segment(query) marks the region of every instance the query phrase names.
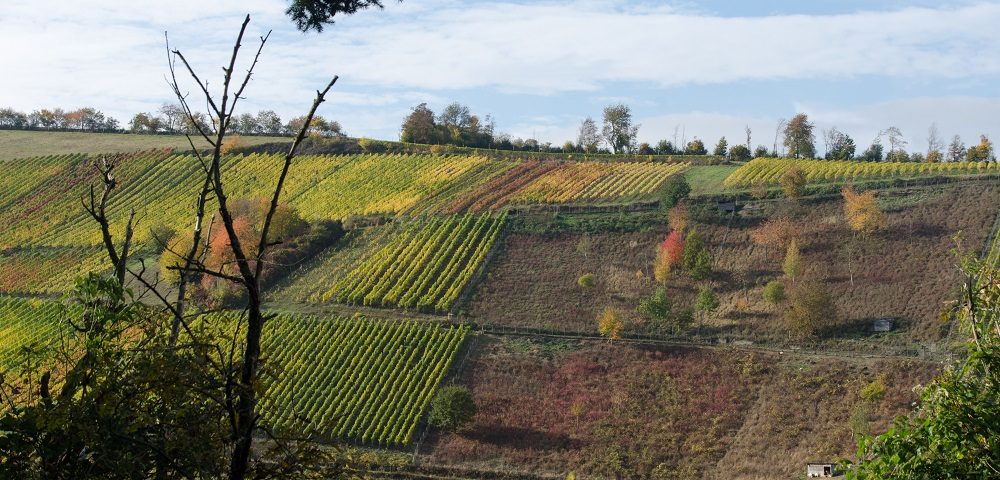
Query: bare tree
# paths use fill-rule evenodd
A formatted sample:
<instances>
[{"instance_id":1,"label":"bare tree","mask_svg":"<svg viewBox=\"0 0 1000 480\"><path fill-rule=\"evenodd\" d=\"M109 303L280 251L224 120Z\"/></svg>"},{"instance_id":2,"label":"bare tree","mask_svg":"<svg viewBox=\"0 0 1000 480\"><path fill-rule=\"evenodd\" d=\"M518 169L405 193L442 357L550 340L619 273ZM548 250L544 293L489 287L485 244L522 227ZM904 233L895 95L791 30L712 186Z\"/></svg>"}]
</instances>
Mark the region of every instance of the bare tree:
<instances>
[{"instance_id":1,"label":"bare tree","mask_svg":"<svg viewBox=\"0 0 1000 480\"><path fill-rule=\"evenodd\" d=\"M99 225L102 233L102 240L114 269L115 277L120 285L125 285L127 264L131 246L134 225L135 211L131 208L120 249L116 246L111 233L109 220L106 212L109 199L113 191L117 185L117 181L113 174L115 168L127 157L120 154L118 155L103 155L98 157L95 162L95 167L100 174L103 187L102 192L98 201L92 184L89 195L89 204L86 200L82 201L87 212Z\"/></svg>"},{"instance_id":2,"label":"bare tree","mask_svg":"<svg viewBox=\"0 0 1000 480\"><path fill-rule=\"evenodd\" d=\"M779 154L777 149L779 137L783 131L785 127L787 122L784 118L779 118L776 125L775 131L774 142L772 150L772 154L776 156Z\"/></svg>"},{"instance_id":3,"label":"bare tree","mask_svg":"<svg viewBox=\"0 0 1000 480\"><path fill-rule=\"evenodd\" d=\"M601 141L601 134L596 123L590 116L583 120L579 128L578 143L583 150L588 153L595 153L599 148Z\"/></svg>"},{"instance_id":4,"label":"bare tree","mask_svg":"<svg viewBox=\"0 0 1000 480\"><path fill-rule=\"evenodd\" d=\"M746 142L747 152L752 151L751 142L751 135L752 131L749 125L746 125L744 131L745 129Z\"/></svg>"},{"instance_id":5,"label":"bare tree","mask_svg":"<svg viewBox=\"0 0 1000 480\"><path fill-rule=\"evenodd\" d=\"M928 128L927 139L927 156L926 154L927 161L932 163L941 161L942 154L942 150L944 147L944 143L940 136L936 123L932 123Z\"/></svg>"},{"instance_id":6,"label":"bare tree","mask_svg":"<svg viewBox=\"0 0 1000 480\"><path fill-rule=\"evenodd\" d=\"M905 139L899 128L894 126L890 126L883 132L887 137L890 149L888 155L889 157L894 158L903 152L908 142Z\"/></svg>"},{"instance_id":7,"label":"bare tree","mask_svg":"<svg viewBox=\"0 0 1000 480\"><path fill-rule=\"evenodd\" d=\"M143 278L144 269L130 272L160 299L173 318L171 341L175 342L181 328L187 329L191 315L186 312L186 287L194 276L211 276L238 284L247 293L247 305L240 319L240 329L245 333L241 340L234 340L229 353L232 368L226 371L225 397L219 402L226 406L232 444L229 462L229 479L244 479L248 473L254 437L259 428L258 395L255 386L258 380L263 329L267 317L262 310L261 279L269 248L281 242L268 236L289 169L317 109L338 79L335 75L322 90L318 90L303 124L283 158L280 172L272 192L259 237L248 244L238 236L221 168L222 146L234 120L234 112L248 85L270 32L259 38L259 45L246 73L240 78L234 76L250 17L248 15L242 23L227 66L223 68L220 97L213 96L209 91L207 81L202 80L179 50L171 50L168 42L169 84L186 119L192 127L188 140L204 176L195 204L195 214L189 247L183 252L172 252L183 260L175 268L180 275L176 300L168 301L167 296L156 291L156 282ZM209 200L214 200L235 263L236 273L209 268L204 261L209 245L210 230L206 236L205 227ZM177 71L181 66L193 81L209 112L210 122L196 122L199 114L194 111L178 80ZM107 194L97 203L93 194L89 211L106 232L103 209ZM112 259L124 271L131 228L126 229L126 242L117 258L112 252ZM110 174L113 167L101 166L107 193L115 186ZM193 136L198 136L211 147L206 154L195 147ZM114 248L105 232L105 241L111 253Z\"/></svg>"}]
</instances>

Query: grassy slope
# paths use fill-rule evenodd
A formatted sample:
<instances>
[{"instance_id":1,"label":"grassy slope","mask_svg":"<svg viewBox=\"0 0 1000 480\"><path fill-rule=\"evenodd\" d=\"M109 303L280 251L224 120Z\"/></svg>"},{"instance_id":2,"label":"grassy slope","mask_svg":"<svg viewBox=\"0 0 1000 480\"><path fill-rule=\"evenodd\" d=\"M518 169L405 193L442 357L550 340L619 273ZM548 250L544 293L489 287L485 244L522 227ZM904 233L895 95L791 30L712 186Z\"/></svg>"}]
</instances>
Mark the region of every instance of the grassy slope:
<instances>
[{"instance_id":1,"label":"grassy slope","mask_svg":"<svg viewBox=\"0 0 1000 480\"><path fill-rule=\"evenodd\" d=\"M0 130L0 160L8 160L18 158L76 153L102 153L127 152L160 148L172 148L185 150L190 148L188 141L184 135L146 135L103 133L69 132L25 131ZM291 141L289 138L281 137L247 136L242 138L242 143L247 146L266 143ZM196 145L200 147L208 146L204 141L196 141Z\"/></svg>"},{"instance_id":2,"label":"grassy slope","mask_svg":"<svg viewBox=\"0 0 1000 480\"><path fill-rule=\"evenodd\" d=\"M853 348L855 338L867 338L865 331L874 317L891 316L900 319L902 332L864 344L864 348L881 345L887 340L903 345L940 340L944 325L937 321L942 306L958 283L950 252L953 234L961 230L966 248L981 249L1000 205L1000 188L983 184L965 185L917 189L901 197L885 197L890 228L872 240L855 243L854 286L850 282L846 247L853 239L842 220L842 203L838 198L806 203L794 207L783 201L758 203L755 214L748 208L732 226L723 221L695 225L703 233L715 258L714 284L722 302L719 311L708 319L705 332L727 337L767 341L786 341L779 310L764 304L761 294L766 279L780 277L782 252L755 246L748 234L769 216L792 215L800 235L800 246L808 271L828 284L841 312L841 320L825 326L824 339ZM630 321L641 321L634 312L639 298L654 289L650 268L657 243L662 239L666 228L661 226L650 232L536 235L515 234L507 238L503 252L476 293L470 309L476 323L595 333L596 316L606 306L616 307ZM668 285L675 308L692 306L698 286L682 273L674 271ZM594 273L597 285L586 292L575 283L582 273ZM649 324L633 323L627 329L636 333L656 333Z\"/></svg>"},{"instance_id":3,"label":"grassy slope","mask_svg":"<svg viewBox=\"0 0 1000 480\"><path fill-rule=\"evenodd\" d=\"M736 165L696 165L691 167L685 172L685 176L692 189L691 195L699 195L721 193L725 188L723 184L724 179L740 167Z\"/></svg>"},{"instance_id":4,"label":"grassy slope","mask_svg":"<svg viewBox=\"0 0 1000 480\"><path fill-rule=\"evenodd\" d=\"M472 425L464 432L429 439L430 461L472 468L563 475L572 470L589 478L724 478L789 478L799 474L805 462L818 457L835 459L853 455L852 429L883 431L892 417L907 410L914 397L911 386L928 381L937 366L931 364L883 360L846 360L725 350L645 347L598 342L544 341L478 336L476 349L458 376L472 390L479 410ZM885 393L867 403L861 401L860 390L880 377ZM867 421L850 421L863 408Z\"/></svg>"}]
</instances>

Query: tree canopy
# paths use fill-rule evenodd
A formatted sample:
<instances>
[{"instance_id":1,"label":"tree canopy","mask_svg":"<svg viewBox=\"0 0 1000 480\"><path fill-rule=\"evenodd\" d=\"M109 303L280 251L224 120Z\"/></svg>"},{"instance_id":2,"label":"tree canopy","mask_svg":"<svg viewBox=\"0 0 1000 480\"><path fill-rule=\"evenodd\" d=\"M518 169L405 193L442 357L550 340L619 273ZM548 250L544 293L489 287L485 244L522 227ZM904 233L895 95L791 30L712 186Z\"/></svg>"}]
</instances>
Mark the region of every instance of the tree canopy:
<instances>
[{"instance_id":1,"label":"tree canopy","mask_svg":"<svg viewBox=\"0 0 1000 480\"><path fill-rule=\"evenodd\" d=\"M300 31L305 32L312 30L320 33L326 25L334 24L336 15L350 15L370 7L384 8L383 0L292 0L291 5L287 8L285 13L293 20Z\"/></svg>"}]
</instances>

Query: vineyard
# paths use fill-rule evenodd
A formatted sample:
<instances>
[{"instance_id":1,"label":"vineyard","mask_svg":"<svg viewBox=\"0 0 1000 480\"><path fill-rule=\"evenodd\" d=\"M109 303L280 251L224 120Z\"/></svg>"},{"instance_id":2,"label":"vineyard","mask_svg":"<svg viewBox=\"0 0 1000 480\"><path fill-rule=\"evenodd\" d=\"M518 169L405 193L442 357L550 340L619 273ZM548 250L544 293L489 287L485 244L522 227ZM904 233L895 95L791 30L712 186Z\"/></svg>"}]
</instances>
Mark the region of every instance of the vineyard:
<instances>
[{"instance_id":1,"label":"vineyard","mask_svg":"<svg viewBox=\"0 0 1000 480\"><path fill-rule=\"evenodd\" d=\"M424 323L353 318L322 319L281 315L267 323L263 348L281 372L281 379L269 389L264 407L265 420L280 429L293 425L297 418L307 417L314 424L320 434L330 439L342 439L377 445L403 445L409 443L424 410L447 371L467 332L466 327L440 327Z\"/></svg>"},{"instance_id":2,"label":"vineyard","mask_svg":"<svg viewBox=\"0 0 1000 480\"><path fill-rule=\"evenodd\" d=\"M587 162L562 164L557 168L546 172L511 196L510 203L558 203L615 199L636 199L654 193L669 176L680 172L689 166L685 163L672 163L632 162L610 163Z\"/></svg>"},{"instance_id":3,"label":"vineyard","mask_svg":"<svg viewBox=\"0 0 1000 480\"><path fill-rule=\"evenodd\" d=\"M932 175L966 175L988 173L997 174L999 164L995 162L961 162L939 163L839 161L792 159L759 158L750 161L728 176L724 181L725 186L733 188L747 188L758 183L777 184L785 171L794 166L802 170L805 174L807 182L814 183L861 180L894 177L912 177Z\"/></svg>"},{"instance_id":4,"label":"vineyard","mask_svg":"<svg viewBox=\"0 0 1000 480\"><path fill-rule=\"evenodd\" d=\"M85 247L25 247L0 251L0 291L9 293L32 294L58 294L69 290L73 285L76 277L91 272L99 272L107 269L107 253L98 247L83 246Z\"/></svg>"},{"instance_id":5,"label":"vineyard","mask_svg":"<svg viewBox=\"0 0 1000 480\"><path fill-rule=\"evenodd\" d=\"M404 445L409 442L429 401L448 370L467 332L467 327L442 327L425 323L352 318L327 319L280 314L266 324L262 351L280 373L276 381L269 385L262 411L266 422L279 429L289 427L306 417L320 434L331 440L338 439L381 445ZM0 372L17 366L25 347L41 348L53 344L69 316L78 315L58 302L0 297ZM236 319L235 314L216 313L207 318L230 322Z\"/></svg>"},{"instance_id":6,"label":"vineyard","mask_svg":"<svg viewBox=\"0 0 1000 480\"><path fill-rule=\"evenodd\" d=\"M61 304L33 299L24 299L5 297L0 297L0 375L5 370L12 368L18 363L20 355L26 347L43 347L50 346L57 338L61 327L65 325L64 321L67 310Z\"/></svg>"},{"instance_id":7,"label":"vineyard","mask_svg":"<svg viewBox=\"0 0 1000 480\"><path fill-rule=\"evenodd\" d=\"M451 308L482 262L500 233L505 222L505 214L498 217L467 214L459 217L432 217L425 221L419 221L396 236L383 247L373 252L322 296L323 301L331 299L339 302L372 306L392 306L423 311L447 312Z\"/></svg>"}]
</instances>

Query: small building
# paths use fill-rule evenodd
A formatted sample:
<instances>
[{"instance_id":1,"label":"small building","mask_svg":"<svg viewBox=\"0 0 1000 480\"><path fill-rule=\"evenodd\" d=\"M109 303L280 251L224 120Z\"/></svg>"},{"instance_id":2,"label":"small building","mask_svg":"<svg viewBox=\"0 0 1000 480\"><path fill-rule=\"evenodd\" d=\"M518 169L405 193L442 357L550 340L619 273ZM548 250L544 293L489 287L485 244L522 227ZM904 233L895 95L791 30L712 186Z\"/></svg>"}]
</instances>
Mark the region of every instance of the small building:
<instances>
[{"instance_id":1,"label":"small building","mask_svg":"<svg viewBox=\"0 0 1000 480\"><path fill-rule=\"evenodd\" d=\"M737 212L741 209L735 202L718 202L717 205L718 210L723 213L728 213L733 214Z\"/></svg>"},{"instance_id":2,"label":"small building","mask_svg":"<svg viewBox=\"0 0 1000 480\"><path fill-rule=\"evenodd\" d=\"M895 322L893 318L886 317L878 319L873 322L872 328L874 332L889 332L893 330Z\"/></svg>"},{"instance_id":3,"label":"small building","mask_svg":"<svg viewBox=\"0 0 1000 480\"><path fill-rule=\"evenodd\" d=\"M807 464L807 478L827 478L834 477L836 473L834 463L826 462L811 462Z\"/></svg>"}]
</instances>

